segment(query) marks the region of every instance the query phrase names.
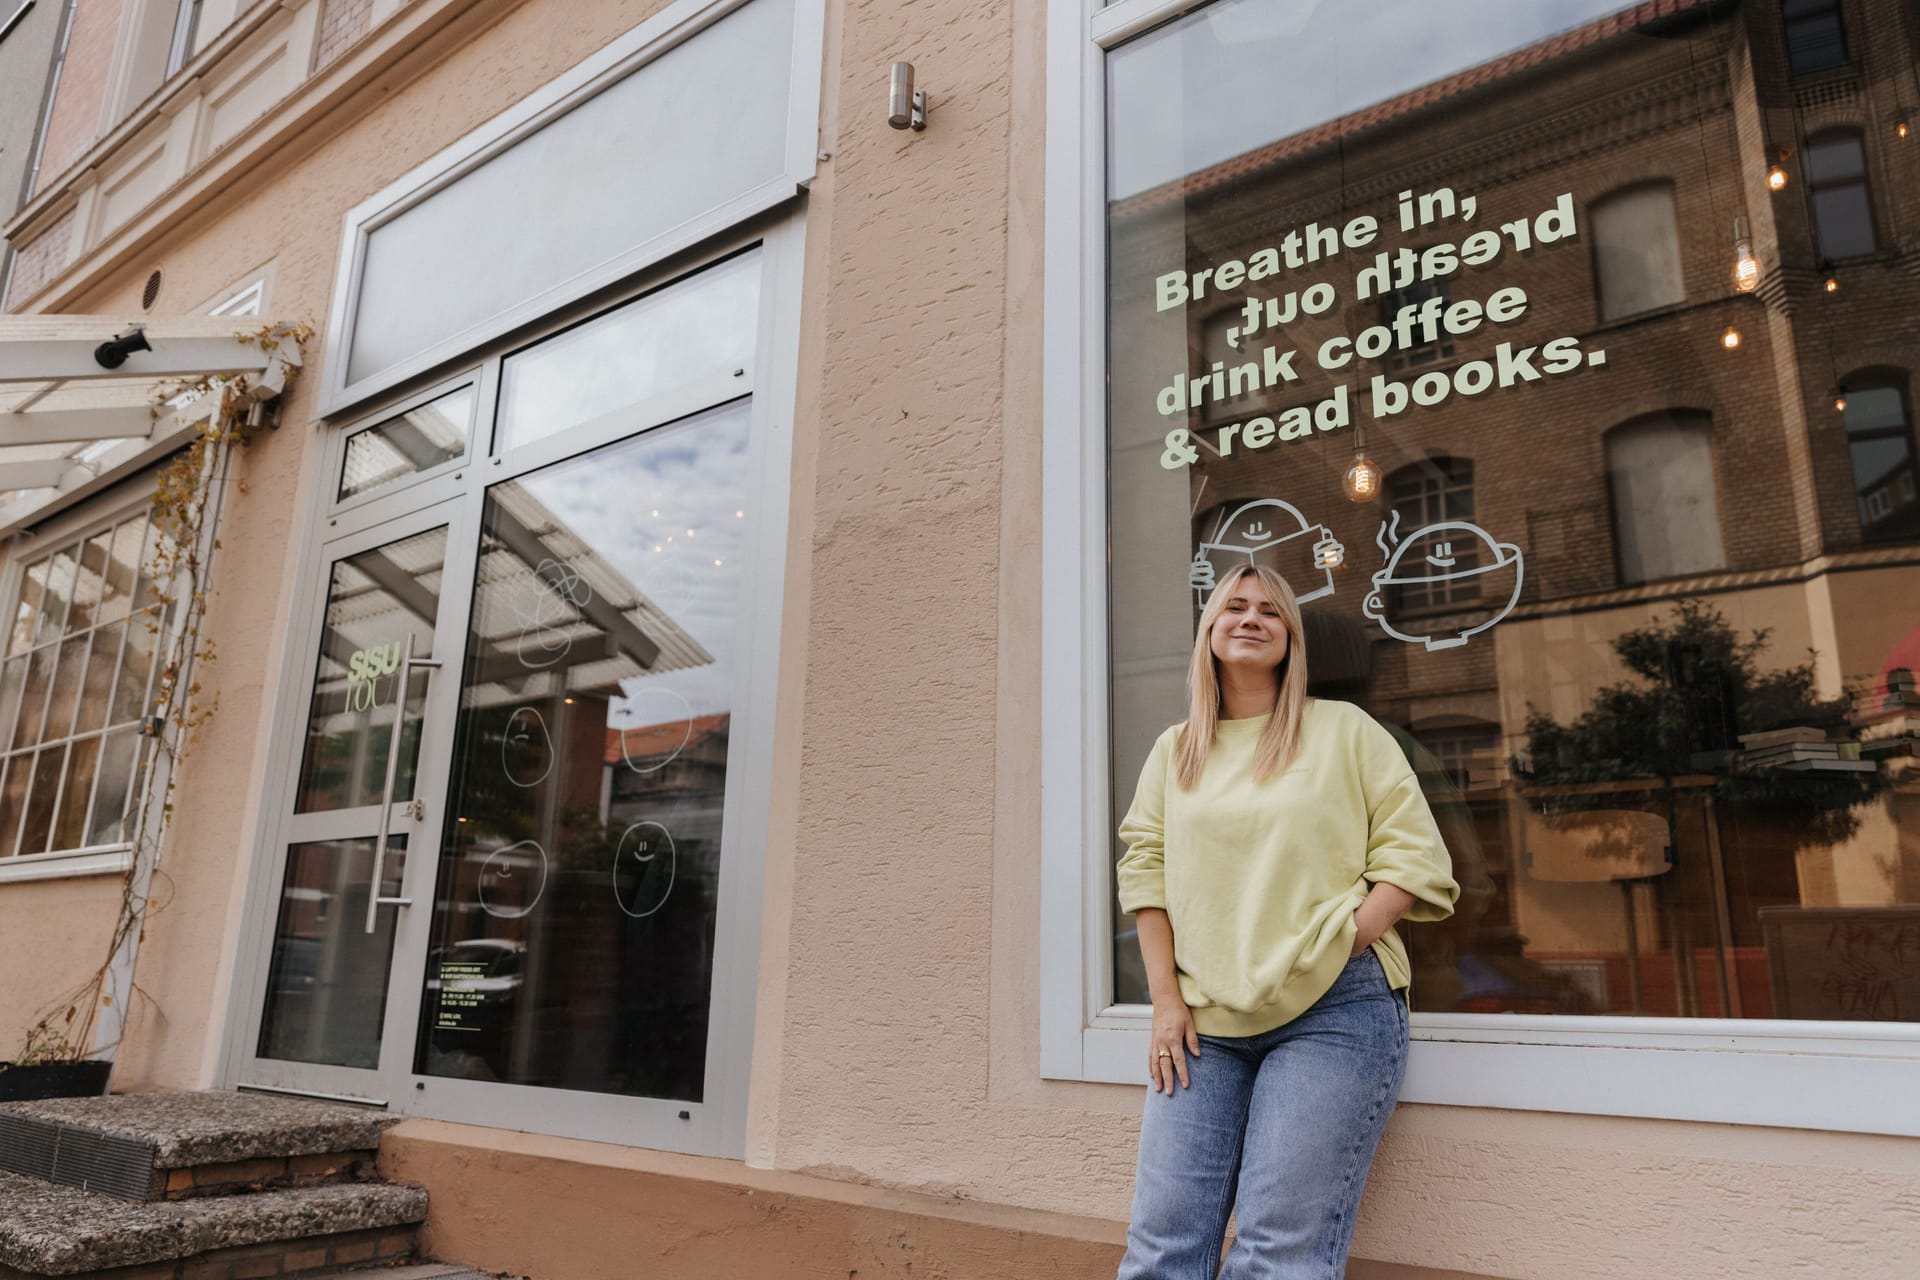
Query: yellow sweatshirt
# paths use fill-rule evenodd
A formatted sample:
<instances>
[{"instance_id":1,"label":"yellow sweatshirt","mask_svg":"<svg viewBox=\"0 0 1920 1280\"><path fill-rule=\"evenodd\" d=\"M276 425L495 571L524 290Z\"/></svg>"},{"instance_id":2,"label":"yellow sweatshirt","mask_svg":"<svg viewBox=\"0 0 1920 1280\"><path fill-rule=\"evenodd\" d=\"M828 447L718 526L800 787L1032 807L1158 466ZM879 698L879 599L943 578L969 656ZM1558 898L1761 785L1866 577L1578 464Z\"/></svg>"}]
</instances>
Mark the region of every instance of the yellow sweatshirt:
<instances>
[{"instance_id":1,"label":"yellow sweatshirt","mask_svg":"<svg viewBox=\"0 0 1920 1280\"><path fill-rule=\"evenodd\" d=\"M1375 881L1394 884L1417 899L1405 919L1430 922L1450 915L1458 890L1438 828L1410 766L1392 736L1362 709L1348 703L1311 698L1305 706L1300 752L1289 767L1261 782L1252 778L1257 742L1270 717L1220 722L1202 775L1191 791L1180 790L1174 776L1178 725L1160 735L1142 770L1134 801L1118 832L1129 849L1117 868L1120 907L1128 913L1159 906L1171 917L1180 990L1200 1034L1249 1037L1297 1018L1328 990L1348 960L1356 930L1352 915ZM1404 944L1391 929L1372 945L1393 988L1406 988L1411 977Z\"/></svg>"}]
</instances>

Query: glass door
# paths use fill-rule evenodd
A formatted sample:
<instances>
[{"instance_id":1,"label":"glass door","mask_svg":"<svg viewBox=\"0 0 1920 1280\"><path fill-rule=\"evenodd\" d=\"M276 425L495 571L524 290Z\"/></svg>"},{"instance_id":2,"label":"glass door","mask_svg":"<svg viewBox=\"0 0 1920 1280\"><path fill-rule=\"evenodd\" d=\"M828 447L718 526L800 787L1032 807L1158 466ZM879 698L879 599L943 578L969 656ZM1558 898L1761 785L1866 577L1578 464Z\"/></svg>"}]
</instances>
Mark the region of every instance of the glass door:
<instances>
[{"instance_id":1,"label":"glass door","mask_svg":"<svg viewBox=\"0 0 1920 1280\"><path fill-rule=\"evenodd\" d=\"M459 503L446 503L323 545L313 581L318 589L319 642L309 657L305 722L292 789L281 802L277 890L265 963L242 1079L245 1084L385 1101L411 1050L412 1009L389 997L396 966L421 950L432 880L431 860L418 853L437 844L443 783L454 691L438 667L444 659L442 637L460 631L461 592L443 592L457 538Z\"/></svg>"}]
</instances>

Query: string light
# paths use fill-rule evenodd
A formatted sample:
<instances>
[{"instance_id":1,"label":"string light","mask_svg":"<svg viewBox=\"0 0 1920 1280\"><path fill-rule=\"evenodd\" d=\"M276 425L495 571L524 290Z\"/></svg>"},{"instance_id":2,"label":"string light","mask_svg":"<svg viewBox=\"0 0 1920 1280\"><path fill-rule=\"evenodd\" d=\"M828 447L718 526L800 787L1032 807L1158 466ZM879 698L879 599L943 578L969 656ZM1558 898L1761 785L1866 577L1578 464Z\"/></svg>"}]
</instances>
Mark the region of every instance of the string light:
<instances>
[{"instance_id":1,"label":"string light","mask_svg":"<svg viewBox=\"0 0 1920 1280\"><path fill-rule=\"evenodd\" d=\"M1824 291L1830 294L1837 292L1839 287L1839 282L1835 276L1829 275L1823 282Z\"/></svg>"},{"instance_id":2,"label":"string light","mask_svg":"<svg viewBox=\"0 0 1920 1280\"><path fill-rule=\"evenodd\" d=\"M1362 450L1357 452L1353 461L1343 476L1343 491L1349 500L1357 503L1367 501L1376 496L1380 487L1382 476L1380 468Z\"/></svg>"},{"instance_id":3,"label":"string light","mask_svg":"<svg viewBox=\"0 0 1920 1280\"><path fill-rule=\"evenodd\" d=\"M1784 163L1793 155L1793 147L1788 144L1781 144L1775 148L1775 158L1766 170L1766 184L1771 191L1778 192L1786 188L1791 179Z\"/></svg>"},{"instance_id":4,"label":"string light","mask_svg":"<svg viewBox=\"0 0 1920 1280\"><path fill-rule=\"evenodd\" d=\"M1836 412L1844 412L1847 406L1847 389L1843 383L1835 389L1833 402Z\"/></svg>"},{"instance_id":5,"label":"string light","mask_svg":"<svg viewBox=\"0 0 1920 1280\"><path fill-rule=\"evenodd\" d=\"M1737 349L1741 344L1742 336L1737 328L1729 327L1724 331L1721 339L1723 347L1728 350Z\"/></svg>"},{"instance_id":6,"label":"string light","mask_svg":"<svg viewBox=\"0 0 1920 1280\"><path fill-rule=\"evenodd\" d=\"M1746 218L1742 216L1735 219L1734 260L1731 273L1733 288L1742 293L1751 293L1759 286L1761 275L1761 266L1754 252Z\"/></svg>"}]
</instances>

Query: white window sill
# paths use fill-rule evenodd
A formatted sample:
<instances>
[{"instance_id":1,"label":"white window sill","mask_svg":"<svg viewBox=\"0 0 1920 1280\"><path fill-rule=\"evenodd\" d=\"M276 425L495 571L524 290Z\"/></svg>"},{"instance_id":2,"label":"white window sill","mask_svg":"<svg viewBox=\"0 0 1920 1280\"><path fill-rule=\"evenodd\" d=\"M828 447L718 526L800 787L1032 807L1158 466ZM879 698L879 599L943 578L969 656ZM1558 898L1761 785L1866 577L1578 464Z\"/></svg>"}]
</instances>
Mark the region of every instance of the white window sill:
<instances>
[{"instance_id":1,"label":"white window sill","mask_svg":"<svg viewBox=\"0 0 1920 1280\"><path fill-rule=\"evenodd\" d=\"M1920 1136L1920 1099L1910 1087L1920 1063L1920 1025L1880 1023L1633 1019L1628 1018L1556 1019L1519 1015L1415 1015L1403 1102ZM1082 1033L1082 1080L1140 1086L1145 1083L1146 1028L1115 1009Z\"/></svg>"},{"instance_id":2,"label":"white window sill","mask_svg":"<svg viewBox=\"0 0 1920 1280\"><path fill-rule=\"evenodd\" d=\"M16 882L122 873L132 865L132 847L126 843L68 851L60 851L0 859L0 884Z\"/></svg>"}]
</instances>

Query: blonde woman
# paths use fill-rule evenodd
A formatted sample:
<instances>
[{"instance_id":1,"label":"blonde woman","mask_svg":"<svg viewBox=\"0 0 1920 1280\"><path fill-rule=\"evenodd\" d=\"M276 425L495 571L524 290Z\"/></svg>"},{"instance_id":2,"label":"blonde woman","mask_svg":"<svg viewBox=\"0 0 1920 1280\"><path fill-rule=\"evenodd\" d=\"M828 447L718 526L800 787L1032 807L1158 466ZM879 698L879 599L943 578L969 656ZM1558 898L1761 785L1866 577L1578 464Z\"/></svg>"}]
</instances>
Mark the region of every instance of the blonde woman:
<instances>
[{"instance_id":1,"label":"blonde woman","mask_svg":"<svg viewBox=\"0 0 1920 1280\"><path fill-rule=\"evenodd\" d=\"M1236 1210L1237 1231L1219 1280L1341 1278L1366 1171L1401 1086L1407 1048L1408 954L1393 928L1398 921L1445 919L1458 892L1434 819L1404 755L1388 732L1353 704L1309 698L1300 612L1291 589L1276 573L1248 564L1228 571L1203 608L1189 674L1190 716L1156 741L1119 834L1129 847L1118 867L1120 905L1134 915L1153 1005L1149 1074L1131 1222L1119 1280L1215 1280L1228 1214Z\"/></svg>"}]
</instances>

